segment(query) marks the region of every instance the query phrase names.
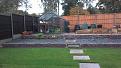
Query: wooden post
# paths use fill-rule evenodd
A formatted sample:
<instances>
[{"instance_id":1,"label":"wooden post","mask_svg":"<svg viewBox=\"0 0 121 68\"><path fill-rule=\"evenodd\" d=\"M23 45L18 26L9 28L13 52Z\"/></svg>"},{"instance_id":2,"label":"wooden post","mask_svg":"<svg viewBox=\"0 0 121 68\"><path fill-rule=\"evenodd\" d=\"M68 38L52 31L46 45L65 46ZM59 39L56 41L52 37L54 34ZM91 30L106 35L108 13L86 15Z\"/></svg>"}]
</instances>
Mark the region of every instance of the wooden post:
<instances>
[{"instance_id":1,"label":"wooden post","mask_svg":"<svg viewBox=\"0 0 121 68\"><path fill-rule=\"evenodd\" d=\"M32 26L33 32L35 32L34 27L35 25L34 20L34 16L32 16L33 20L32 18L33 23L32 21Z\"/></svg>"},{"instance_id":2,"label":"wooden post","mask_svg":"<svg viewBox=\"0 0 121 68\"><path fill-rule=\"evenodd\" d=\"M13 20L13 14L11 12L11 28L12 40L14 39L14 31Z\"/></svg>"},{"instance_id":3,"label":"wooden post","mask_svg":"<svg viewBox=\"0 0 121 68\"><path fill-rule=\"evenodd\" d=\"M59 0L58 1L58 17L59 15Z\"/></svg>"},{"instance_id":4,"label":"wooden post","mask_svg":"<svg viewBox=\"0 0 121 68\"><path fill-rule=\"evenodd\" d=\"M26 16L24 12L24 31L26 31Z\"/></svg>"}]
</instances>

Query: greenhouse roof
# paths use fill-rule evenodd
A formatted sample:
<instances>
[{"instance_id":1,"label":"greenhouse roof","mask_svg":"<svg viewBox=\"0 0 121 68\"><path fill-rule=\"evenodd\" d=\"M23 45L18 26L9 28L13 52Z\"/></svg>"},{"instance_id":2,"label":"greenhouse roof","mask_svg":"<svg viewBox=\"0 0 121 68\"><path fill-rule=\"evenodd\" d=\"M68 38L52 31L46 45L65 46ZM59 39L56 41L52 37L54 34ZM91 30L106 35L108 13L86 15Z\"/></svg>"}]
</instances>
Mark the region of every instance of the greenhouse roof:
<instances>
[{"instance_id":1,"label":"greenhouse roof","mask_svg":"<svg viewBox=\"0 0 121 68\"><path fill-rule=\"evenodd\" d=\"M41 16L40 16L39 20L42 21L50 21L55 18L58 18L59 16L53 12L48 12L46 13Z\"/></svg>"}]
</instances>

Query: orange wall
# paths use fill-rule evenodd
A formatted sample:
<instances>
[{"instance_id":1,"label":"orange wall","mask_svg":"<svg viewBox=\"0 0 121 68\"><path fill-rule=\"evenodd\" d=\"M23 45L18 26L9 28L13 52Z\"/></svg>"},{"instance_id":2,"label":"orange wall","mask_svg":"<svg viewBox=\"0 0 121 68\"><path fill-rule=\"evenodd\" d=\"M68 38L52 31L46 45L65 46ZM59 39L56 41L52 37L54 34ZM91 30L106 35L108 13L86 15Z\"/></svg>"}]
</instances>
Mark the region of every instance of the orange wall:
<instances>
[{"instance_id":1,"label":"orange wall","mask_svg":"<svg viewBox=\"0 0 121 68\"><path fill-rule=\"evenodd\" d=\"M102 24L103 26L103 28L111 28L114 26L112 25L116 23L121 24L121 13L114 13L112 14L99 14L85 15L80 15L79 18L79 23L82 24L86 22L86 23L90 24L94 23L98 24ZM78 15L72 15L68 16L64 16L62 17L70 22L70 28L73 29L74 29L74 27L78 22Z\"/></svg>"}]
</instances>

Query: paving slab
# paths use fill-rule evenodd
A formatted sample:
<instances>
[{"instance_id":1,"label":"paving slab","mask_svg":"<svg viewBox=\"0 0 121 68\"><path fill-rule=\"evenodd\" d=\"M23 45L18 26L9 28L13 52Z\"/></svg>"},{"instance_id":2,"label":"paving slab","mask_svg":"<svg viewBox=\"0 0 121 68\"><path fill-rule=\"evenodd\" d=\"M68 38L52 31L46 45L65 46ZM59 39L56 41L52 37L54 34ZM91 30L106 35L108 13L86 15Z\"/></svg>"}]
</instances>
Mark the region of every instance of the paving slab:
<instances>
[{"instance_id":1,"label":"paving slab","mask_svg":"<svg viewBox=\"0 0 121 68\"><path fill-rule=\"evenodd\" d=\"M70 49L70 54L83 54L85 52L81 49Z\"/></svg>"},{"instance_id":2,"label":"paving slab","mask_svg":"<svg viewBox=\"0 0 121 68\"><path fill-rule=\"evenodd\" d=\"M90 57L88 56L73 56L73 60L90 60Z\"/></svg>"},{"instance_id":3,"label":"paving slab","mask_svg":"<svg viewBox=\"0 0 121 68\"><path fill-rule=\"evenodd\" d=\"M75 40L65 40L66 43L75 43L77 41Z\"/></svg>"},{"instance_id":4,"label":"paving slab","mask_svg":"<svg viewBox=\"0 0 121 68\"><path fill-rule=\"evenodd\" d=\"M79 68L100 68L100 65L97 63L79 63Z\"/></svg>"},{"instance_id":5,"label":"paving slab","mask_svg":"<svg viewBox=\"0 0 121 68\"><path fill-rule=\"evenodd\" d=\"M81 46L78 44L67 44L67 47L73 47L77 48Z\"/></svg>"}]
</instances>

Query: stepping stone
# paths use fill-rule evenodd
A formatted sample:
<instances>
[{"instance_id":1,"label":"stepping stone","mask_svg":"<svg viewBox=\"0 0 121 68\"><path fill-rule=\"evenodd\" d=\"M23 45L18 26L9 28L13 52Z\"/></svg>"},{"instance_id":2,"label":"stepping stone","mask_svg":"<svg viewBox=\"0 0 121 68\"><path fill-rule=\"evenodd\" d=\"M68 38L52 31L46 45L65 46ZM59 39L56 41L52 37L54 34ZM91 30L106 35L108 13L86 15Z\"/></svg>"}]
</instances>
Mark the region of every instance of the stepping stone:
<instances>
[{"instance_id":1,"label":"stepping stone","mask_svg":"<svg viewBox=\"0 0 121 68\"><path fill-rule=\"evenodd\" d=\"M73 47L77 48L81 45L77 44L67 44L67 47Z\"/></svg>"},{"instance_id":2,"label":"stepping stone","mask_svg":"<svg viewBox=\"0 0 121 68\"><path fill-rule=\"evenodd\" d=\"M75 44L76 42L76 40L65 40L65 44Z\"/></svg>"},{"instance_id":3,"label":"stepping stone","mask_svg":"<svg viewBox=\"0 0 121 68\"><path fill-rule=\"evenodd\" d=\"M70 49L70 54L83 54L85 52L81 49Z\"/></svg>"},{"instance_id":4,"label":"stepping stone","mask_svg":"<svg viewBox=\"0 0 121 68\"><path fill-rule=\"evenodd\" d=\"M75 43L77 41L75 40L67 40L64 42L69 43Z\"/></svg>"},{"instance_id":5,"label":"stepping stone","mask_svg":"<svg viewBox=\"0 0 121 68\"><path fill-rule=\"evenodd\" d=\"M79 66L79 68L100 68L100 65L97 63L80 63Z\"/></svg>"},{"instance_id":6,"label":"stepping stone","mask_svg":"<svg viewBox=\"0 0 121 68\"><path fill-rule=\"evenodd\" d=\"M90 60L90 57L88 56L73 56L73 60Z\"/></svg>"}]
</instances>

